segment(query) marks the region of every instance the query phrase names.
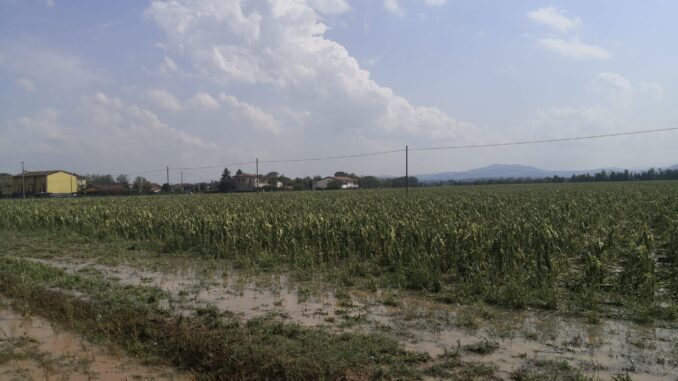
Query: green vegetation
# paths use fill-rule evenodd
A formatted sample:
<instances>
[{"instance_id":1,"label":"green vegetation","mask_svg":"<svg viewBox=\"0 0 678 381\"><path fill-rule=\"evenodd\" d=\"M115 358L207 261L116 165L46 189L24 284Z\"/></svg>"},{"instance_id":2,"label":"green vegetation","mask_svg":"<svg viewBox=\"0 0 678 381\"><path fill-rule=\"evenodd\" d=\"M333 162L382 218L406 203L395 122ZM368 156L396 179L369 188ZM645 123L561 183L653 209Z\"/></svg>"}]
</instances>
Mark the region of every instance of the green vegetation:
<instances>
[{"instance_id":1,"label":"green vegetation","mask_svg":"<svg viewBox=\"0 0 678 381\"><path fill-rule=\"evenodd\" d=\"M0 256L0 292L18 300L16 308L26 313L37 313L87 334L91 339L112 341L122 346L128 351L139 356L164 359L205 379L257 379L334 380L352 372L367 375L387 375L391 377L417 378L421 371L416 367L429 360L428 355L404 351L396 342L378 334L330 334L320 329L308 329L278 320L273 316L266 316L243 322L212 307L201 308L188 315L161 307L161 301L170 297L156 288L141 286L122 286L116 282L93 275L69 274L60 269L20 259ZM12 353L2 353L3 358L11 358Z\"/></svg>"},{"instance_id":2,"label":"green vegetation","mask_svg":"<svg viewBox=\"0 0 678 381\"><path fill-rule=\"evenodd\" d=\"M673 319L677 316L678 282L678 184L667 182L644 183L564 184L415 189L406 198L401 191L322 192L216 195L69 200L31 200L0 203L0 228L23 229L49 228L58 231L73 231L95 238L118 238L160 243L166 250L182 249L231 260L238 266L268 270L281 265L289 269L335 268L332 274L338 285L421 289L437 293L439 300L462 303L481 301L519 308L530 306L576 312L598 311L605 305L621 305L632 318L642 322L652 318Z\"/></svg>"}]
</instances>

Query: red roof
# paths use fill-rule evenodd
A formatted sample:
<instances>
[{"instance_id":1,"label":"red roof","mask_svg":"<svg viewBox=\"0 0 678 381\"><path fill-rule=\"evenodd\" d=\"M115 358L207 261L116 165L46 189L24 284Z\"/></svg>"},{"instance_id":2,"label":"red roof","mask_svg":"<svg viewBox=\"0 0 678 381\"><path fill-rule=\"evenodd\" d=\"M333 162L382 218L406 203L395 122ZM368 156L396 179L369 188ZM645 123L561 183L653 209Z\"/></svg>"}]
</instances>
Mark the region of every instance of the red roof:
<instances>
[{"instance_id":1,"label":"red roof","mask_svg":"<svg viewBox=\"0 0 678 381\"><path fill-rule=\"evenodd\" d=\"M77 177L80 178L81 176L62 170L49 170L45 171L26 171L22 173L16 175L13 177L23 177L21 176L28 177L50 176L49 175L61 172L69 174Z\"/></svg>"},{"instance_id":2,"label":"red roof","mask_svg":"<svg viewBox=\"0 0 678 381\"><path fill-rule=\"evenodd\" d=\"M330 178L336 181L345 182L351 182L355 180L353 179L348 177L340 176L334 176Z\"/></svg>"},{"instance_id":3,"label":"red roof","mask_svg":"<svg viewBox=\"0 0 678 381\"><path fill-rule=\"evenodd\" d=\"M123 192L129 190L124 185L120 184L95 184L87 187L86 192L98 191L103 192Z\"/></svg>"}]
</instances>

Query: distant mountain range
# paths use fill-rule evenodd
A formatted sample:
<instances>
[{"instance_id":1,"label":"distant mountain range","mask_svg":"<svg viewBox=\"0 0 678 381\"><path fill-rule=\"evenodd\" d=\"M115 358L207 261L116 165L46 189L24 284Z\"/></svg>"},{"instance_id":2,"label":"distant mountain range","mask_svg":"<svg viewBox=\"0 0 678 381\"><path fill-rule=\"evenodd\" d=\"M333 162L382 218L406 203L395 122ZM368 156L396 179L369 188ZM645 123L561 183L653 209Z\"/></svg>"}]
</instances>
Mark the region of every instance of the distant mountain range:
<instances>
[{"instance_id":1,"label":"distant mountain range","mask_svg":"<svg viewBox=\"0 0 678 381\"><path fill-rule=\"evenodd\" d=\"M564 177L570 177L574 174L578 175L588 173L593 174L603 170L610 171L623 171L625 168L602 168L586 170L546 170L535 167L515 164L510 165L504 164L494 164L485 167L457 172L446 172L416 175L420 181L429 182L455 180L478 180L489 179L512 178L541 178L557 176ZM678 169L678 164L667 168L668 169ZM632 171L640 171L646 169L629 169Z\"/></svg>"}]
</instances>

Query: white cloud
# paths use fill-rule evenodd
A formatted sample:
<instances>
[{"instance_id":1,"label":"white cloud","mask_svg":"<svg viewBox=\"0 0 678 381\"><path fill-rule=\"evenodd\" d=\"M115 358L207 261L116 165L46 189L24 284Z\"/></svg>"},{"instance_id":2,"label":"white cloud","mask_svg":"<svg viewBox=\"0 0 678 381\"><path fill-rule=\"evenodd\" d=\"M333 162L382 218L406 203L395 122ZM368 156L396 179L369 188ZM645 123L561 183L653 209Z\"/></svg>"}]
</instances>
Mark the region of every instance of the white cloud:
<instances>
[{"instance_id":1,"label":"white cloud","mask_svg":"<svg viewBox=\"0 0 678 381\"><path fill-rule=\"evenodd\" d=\"M174 145L179 144L200 149L211 150L215 149L214 145L180 130L173 128L162 122L156 114L137 105L125 103L118 98L109 96L103 93L99 92L92 96L84 98L77 109L84 122L83 124L91 127L89 134L93 133L98 136L108 136L110 139L101 139L107 144L117 145L112 142L116 142L120 144L117 148L125 147L125 152L130 152L129 147L141 145L148 149L161 149L163 145ZM77 132L87 136L81 128Z\"/></svg>"},{"instance_id":2,"label":"white cloud","mask_svg":"<svg viewBox=\"0 0 678 381\"><path fill-rule=\"evenodd\" d=\"M645 81L641 81L638 86L641 93L647 95L651 100L659 102L663 100L664 94L663 88L659 84Z\"/></svg>"},{"instance_id":3,"label":"white cloud","mask_svg":"<svg viewBox=\"0 0 678 381\"><path fill-rule=\"evenodd\" d=\"M10 161L20 157L28 157L30 167L35 169L56 167L84 171L107 171L116 172L131 168L146 168L164 163L171 164L179 160L204 160L210 158L218 152L215 144L165 124L156 114L139 106L127 103L116 97L98 92L79 99L75 106L60 110L49 108L16 119L9 122L0 139L0 161Z\"/></svg>"},{"instance_id":4,"label":"white cloud","mask_svg":"<svg viewBox=\"0 0 678 381\"><path fill-rule=\"evenodd\" d=\"M158 106L171 111L179 111L183 107L177 98L172 94L166 91L158 89L153 89L149 91L149 98Z\"/></svg>"},{"instance_id":5,"label":"white cloud","mask_svg":"<svg viewBox=\"0 0 678 381\"><path fill-rule=\"evenodd\" d=\"M373 57L369 58L362 60L363 65L367 67L371 67L374 66L380 62L381 58L379 57Z\"/></svg>"},{"instance_id":6,"label":"white cloud","mask_svg":"<svg viewBox=\"0 0 678 381\"><path fill-rule=\"evenodd\" d=\"M609 101L618 106L626 107L633 103L635 98L649 100L655 102L659 102L663 100L663 89L659 84L645 81L638 82L634 84L631 80L618 73L608 72L601 72L590 82L589 90L595 93L605 96Z\"/></svg>"},{"instance_id":7,"label":"white cloud","mask_svg":"<svg viewBox=\"0 0 678 381\"><path fill-rule=\"evenodd\" d=\"M276 134L280 133L280 126L274 117L264 111L260 108L238 100L238 99L233 96L222 93L219 96L219 100L228 104L236 115L236 117L243 119L256 128L257 128L272 132Z\"/></svg>"},{"instance_id":8,"label":"white cloud","mask_svg":"<svg viewBox=\"0 0 678 381\"><path fill-rule=\"evenodd\" d=\"M31 115L18 118L15 122L10 124L10 130L6 133L14 138L10 140L13 145L22 142L31 146L31 148L41 153L59 152L57 146L67 143L67 139L59 122L60 113L55 109L51 108L47 108ZM12 149L12 147L5 147L5 149Z\"/></svg>"},{"instance_id":9,"label":"white cloud","mask_svg":"<svg viewBox=\"0 0 678 381\"><path fill-rule=\"evenodd\" d=\"M447 2L447 0L425 0L424 3L428 6L441 6L446 4Z\"/></svg>"},{"instance_id":10,"label":"white cloud","mask_svg":"<svg viewBox=\"0 0 678 381\"><path fill-rule=\"evenodd\" d=\"M538 39L538 45L544 49L565 57L575 59L594 59L603 60L611 58L612 54L603 48L601 47L584 43L576 39L546 38Z\"/></svg>"},{"instance_id":11,"label":"white cloud","mask_svg":"<svg viewBox=\"0 0 678 381\"><path fill-rule=\"evenodd\" d=\"M442 139L466 140L471 135L478 136L478 129L469 123L458 122L437 108L414 106L391 90L376 83L343 46L324 35L328 29L315 9L303 0L259 2L244 7L242 1L230 0L228 10L220 6L223 2L216 0L177 0L172 2L154 1L146 12L146 16L166 32L167 40L162 46L186 59L192 66L192 75L219 86L230 87L235 84L252 92L279 100L278 109L305 110L304 131L289 137L290 144L275 148L289 151L304 146L320 149L319 144L335 150L340 143L352 151L375 148L362 146L370 140L393 141L426 142ZM233 20L247 20L246 27L233 27ZM271 123L262 122L271 131L276 130ZM287 128L280 128L280 133L291 133Z\"/></svg>"},{"instance_id":12,"label":"white cloud","mask_svg":"<svg viewBox=\"0 0 678 381\"><path fill-rule=\"evenodd\" d=\"M56 90L69 92L75 89L103 83L107 81L108 75L93 68L77 56L63 52L48 46L43 45L32 40L20 40L10 41L0 40L0 71L6 71L19 78L29 78L34 87L52 91Z\"/></svg>"},{"instance_id":13,"label":"white cloud","mask_svg":"<svg viewBox=\"0 0 678 381\"><path fill-rule=\"evenodd\" d=\"M170 74L170 73L178 71L178 65L169 57L165 56L162 64L160 68L160 72L163 74Z\"/></svg>"},{"instance_id":14,"label":"white cloud","mask_svg":"<svg viewBox=\"0 0 678 381\"><path fill-rule=\"evenodd\" d=\"M404 10L399 3L398 0L384 0L383 3L384 8L392 14L398 16L398 17L402 17L406 14Z\"/></svg>"},{"instance_id":15,"label":"white cloud","mask_svg":"<svg viewBox=\"0 0 678 381\"><path fill-rule=\"evenodd\" d=\"M569 32L580 28L582 24L580 17L569 17L564 11L552 6L551 7L547 7L528 12L527 16L534 22L547 26L561 32Z\"/></svg>"},{"instance_id":16,"label":"white cloud","mask_svg":"<svg viewBox=\"0 0 678 381\"><path fill-rule=\"evenodd\" d=\"M187 107L200 110L216 110L220 109L220 106L216 99L207 93L203 92L197 93L191 98L186 102Z\"/></svg>"},{"instance_id":17,"label":"white cloud","mask_svg":"<svg viewBox=\"0 0 678 381\"><path fill-rule=\"evenodd\" d=\"M530 132L535 136L545 136L557 138L577 136L591 135L603 133L618 132L624 121L609 110L599 106L591 107L558 107L546 110L541 109L537 110L537 117L533 124Z\"/></svg>"},{"instance_id":18,"label":"white cloud","mask_svg":"<svg viewBox=\"0 0 678 381\"><path fill-rule=\"evenodd\" d=\"M351 9L350 5L344 0L308 0L309 4L312 8L320 13L331 15L335 15L347 12Z\"/></svg>"},{"instance_id":19,"label":"white cloud","mask_svg":"<svg viewBox=\"0 0 678 381\"><path fill-rule=\"evenodd\" d=\"M23 89L28 92L34 92L35 90L35 86L32 81L26 78L20 78L17 80L17 84Z\"/></svg>"},{"instance_id":20,"label":"white cloud","mask_svg":"<svg viewBox=\"0 0 678 381\"><path fill-rule=\"evenodd\" d=\"M628 105L632 102L634 90L630 80L618 73L604 72L597 75L591 82L591 90L597 93L604 94L613 102L619 105L624 106Z\"/></svg>"}]
</instances>

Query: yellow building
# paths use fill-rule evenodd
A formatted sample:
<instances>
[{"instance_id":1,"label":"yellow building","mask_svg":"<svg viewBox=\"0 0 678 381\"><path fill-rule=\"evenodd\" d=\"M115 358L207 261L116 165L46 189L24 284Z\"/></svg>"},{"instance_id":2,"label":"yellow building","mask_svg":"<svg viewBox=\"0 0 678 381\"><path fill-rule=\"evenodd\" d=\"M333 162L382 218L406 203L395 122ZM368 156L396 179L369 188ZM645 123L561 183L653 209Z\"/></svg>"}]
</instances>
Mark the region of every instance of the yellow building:
<instances>
[{"instance_id":1,"label":"yellow building","mask_svg":"<svg viewBox=\"0 0 678 381\"><path fill-rule=\"evenodd\" d=\"M29 171L13 176L13 189L15 194L22 194L23 184L25 183L26 194L51 194L56 195L77 193L79 189L83 184L83 179L76 175L62 170L54 170L52 171L37 171L31 172Z\"/></svg>"}]
</instances>

